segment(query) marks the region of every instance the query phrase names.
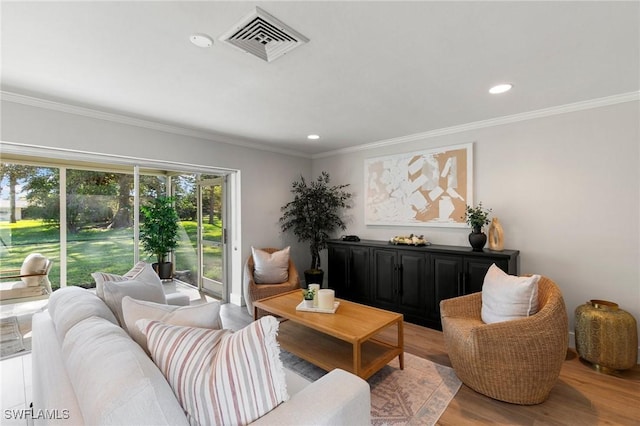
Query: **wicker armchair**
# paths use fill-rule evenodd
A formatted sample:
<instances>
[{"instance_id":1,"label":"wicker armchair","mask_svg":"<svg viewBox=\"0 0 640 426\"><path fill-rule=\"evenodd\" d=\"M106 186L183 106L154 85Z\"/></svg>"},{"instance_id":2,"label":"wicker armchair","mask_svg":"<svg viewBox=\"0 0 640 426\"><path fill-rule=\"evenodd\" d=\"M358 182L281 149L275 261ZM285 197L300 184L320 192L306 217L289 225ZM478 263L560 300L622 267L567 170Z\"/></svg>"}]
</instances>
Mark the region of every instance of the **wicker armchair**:
<instances>
[{"instance_id":1,"label":"wicker armchair","mask_svg":"<svg viewBox=\"0 0 640 426\"><path fill-rule=\"evenodd\" d=\"M250 315L254 316L253 301L290 291L300 288L300 279L296 268L292 260L289 260L288 281L281 283L274 283L270 284L264 283L256 284L254 278L254 271L255 267L253 259L250 255L245 264L244 271L244 281L243 286L247 309ZM271 253L281 250L276 248L263 248L262 250ZM260 310L255 320L264 315L264 312Z\"/></svg>"},{"instance_id":2,"label":"wicker armchair","mask_svg":"<svg viewBox=\"0 0 640 426\"><path fill-rule=\"evenodd\" d=\"M546 399L559 376L561 367L566 355L568 339L568 323L566 309L561 292L553 281L542 276L538 283L539 312L527 318L489 324L482 323L481 316L482 292L441 301L440 306L446 348L453 367L460 380L474 390L495 399L517 404L530 405L541 403Z\"/></svg>"}]
</instances>

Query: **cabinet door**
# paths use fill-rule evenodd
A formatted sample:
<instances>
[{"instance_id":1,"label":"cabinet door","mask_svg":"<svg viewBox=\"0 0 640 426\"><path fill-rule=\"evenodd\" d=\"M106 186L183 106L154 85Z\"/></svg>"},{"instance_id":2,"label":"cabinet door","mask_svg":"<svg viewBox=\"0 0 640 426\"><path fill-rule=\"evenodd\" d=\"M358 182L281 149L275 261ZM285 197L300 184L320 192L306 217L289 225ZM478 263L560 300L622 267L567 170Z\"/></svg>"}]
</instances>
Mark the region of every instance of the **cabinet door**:
<instances>
[{"instance_id":1,"label":"cabinet door","mask_svg":"<svg viewBox=\"0 0 640 426\"><path fill-rule=\"evenodd\" d=\"M427 255L423 253L419 253L404 251L398 251L399 278L398 291L398 299L400 311L405 314L411 316L424 317L427 312L427 294L430 292L428 286L430 282L428 270Z\"/></svg>"},{"instance_id":2,"label":"cabinet door","mask_svg":"<svg viewBox=\"0 0 640 426\"><path fill-rule=\"evenodd\" d=\"M462 294L468 294L481 291L486 273L491 265L494 263L504 271L508 273L508 261L503 259L487 258L472 258L466 257L464 260L464 273L465 271L463 282Z\"/></svg>"},{"instance_id":3,"label":"cabinet door","mask_svg":"<svg viewBox=\"0 0 640 426\"><path fill-rule=\"evenodd\" d=\"M341 246L337 245L328 247L328 286L335 290L336 297L348 299L349 297L348 293L349 259L350 248L347 246Z\"/></svg>"},{"instance_id":4,"label":"cabinet door","mask_svg":"<svg viewBox=\"0 0 640 426\"><path fill-rule=\"evenodd\" d=\"M429 307L429 316L434 320L440 320L440 311L439 304L441 300L459 296L462 290L462 282L463 262L462 257L458 256L431 254L431 262L433 274L434 286L434 290L433 305Z\"/></svg>"},{"instance_id":5,"label":"cabinet door","mask_svg":"<svg viewBox=\"0 0 640 426\"><path fill-rule=\"evenodd\" d=\"M396 250L377 249L373 249L371 254L372 258L371 267L372 289L372 303L376 306L385 309L395 310L396 306L397 284L398 279L397 254Z\"/></svg>"},{"instance_id":6,"label":"cabinet door","mask_svg":"<svg viewBox=\"0 0 640 426\"><path fill-rule=\"evenodd\" d=\"M349 277L348 294L351 299L355 301L366 303L370 302L370 288L371 284L370 277L370 270L369 247L363 247L353 246L350 251L349 272Z\"/></svg>"}]
</instances>

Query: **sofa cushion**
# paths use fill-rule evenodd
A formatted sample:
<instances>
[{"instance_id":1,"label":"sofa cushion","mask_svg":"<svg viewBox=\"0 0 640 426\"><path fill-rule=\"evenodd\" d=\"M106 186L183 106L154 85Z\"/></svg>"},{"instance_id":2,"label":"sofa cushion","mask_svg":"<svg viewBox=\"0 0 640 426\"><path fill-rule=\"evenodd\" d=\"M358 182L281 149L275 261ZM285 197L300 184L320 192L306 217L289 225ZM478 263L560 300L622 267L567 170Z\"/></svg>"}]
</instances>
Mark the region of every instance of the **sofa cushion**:
<instances>
[{"instance_id":1,"label":"sofa cushion","mask_svg":"<svg viewBox=\"0 0 640 426\"><path fill-rule=\"evenodd\" d=\"M493 264L489 269L484 279L482 290L482 300L481 317L483 322L488 323L500 322L529 316L535 314L538 310L538 285L539 275L525 276L515 276L509 275Z\"/></svg>"},{"instance_id":2,"label":"sofa cushion","mask_svg":"<svg viewBox=\"0 0 640 426\"><path fill-rule=\"evenodd\" d=\"M20 270L20 275L25 275L39 273L37 274L44 273L46 268L47 260L44 256L39 253L30 253L24 260ZM26 286L39 286L42 276L34 276L32 277L22 277L21 279Z\"/></svg>"},{"instance_id":3,"label":"sofa cushion","mask_svg":"<svg viewBox=\"0 0 640 426\"><path fill-rule=\"evenodd\" d=\"M208 425L219 424L248 424L270 411L288 398L283 365L279 357L279 348L276 339L279 323L273 316L266 316L235 333L225 330L213 330L167 325L157 321L141 320L136 324L146 334L150 351L154 360L169 382L192 424Z\"/></svg>"},{"instance_id":4,"label":"sofa cushion","mask_svg":"<svg viewBox=\"0 0 640 426\"><path fill-rule=\"evenodd\" d=\"M170 387L159 370L139 346L117 325L98 317L91 317L80 322L69 330L62 345L62 353L67 371L86 424L91 425L187 425L187 420Z\"/></svg>"},{"instance_id":5,"label":"sofa cushion","mask_svg":"<svg viewBox=\"0 0 640 426\"><path fill-rule=\"evenodd\" d=\"M57 290L51 294L48 303L48 309L55 326L56 331L59 341L63 341L66 334L74 325L87 318L94 316L100 317L118 326L118 321L112 312L103 301L91 292L82 288L74 286L69 286Z\"/></svg>"},{"instance_id":6,"label":"sofa cushion","mask_svg":"<svg viewBox=\"0 0 640 426\"><path fill-rule=\"evenodd\" d=\"M136 326L136 322L141 319L157 320L166 324L213 329L221 329L222 325L220 317L220 303L215 301L213 302L190 306L176 306L138 300L125 296L122 300L122 308L125 323L131 337L149 354L146 336Z\"/></svg>"},{"instance_id":7,"label":"sofa cushion","mask_svg":"<svg viewBox=\"0 0 640 426\"><path fill-rule=\"evenodd\" d=\"M252 247L252 253L254 264L254 279L256 284L265 283L282 283L288 281L288 275L290 252L290 247L271 253Z\"/></svg>"},{"instance_id":8,"label":"sofa cushion","mask_svg":"<svg viewBox=\"0 0 640 426\"><path fill-rule=\"evenodd\" d=\"M117 282L109 281L104 282L104 300L117 318L121 327L128 331L123 315L122 304L122 299L126 296L139 300L149 301L162 304L166 304L166 299L161 281L147 281L129 280Z\"/></svg>"},{"instance_id":9,"label":"sofa cushion","mask_svg":"<svg viewBox=\"0 0 640 426\"><path fill-rule=\"evenodd\" d=\"M123 275L119 275L105 272L95 272L91 274L96 284L96 293L100 298L104 298L104 282L109 281L114 282L118 282L130 280L135 280L148 282L152 283L157 282L161 284L161 280L150 264L143 261L138 261L133 267L133 268Z\"/></svg>"}]
</instances>

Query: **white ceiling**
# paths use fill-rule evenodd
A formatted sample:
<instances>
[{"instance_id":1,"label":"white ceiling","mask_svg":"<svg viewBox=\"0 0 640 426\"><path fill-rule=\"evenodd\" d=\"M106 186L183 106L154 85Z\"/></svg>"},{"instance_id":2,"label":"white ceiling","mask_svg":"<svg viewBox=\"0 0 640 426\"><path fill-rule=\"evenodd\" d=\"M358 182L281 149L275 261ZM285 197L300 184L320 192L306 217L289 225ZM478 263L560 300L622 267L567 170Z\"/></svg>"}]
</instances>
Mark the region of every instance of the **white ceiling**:
<instances>
[{"instance_id":1,"label":"white ceiling","mask_svg":"<svg viewBox=\"0 0 640 426\"><path fill-rule=\"evenodd\" d=\"M568 104L639 91L640 2L589 1L585 2L366 2L362 1L278 2L167 1L163 2L2 2L2 90L184 127L308 155ZM308 37L311 41L269 64L217 40L257 5ZM197 48L188 41L193 32L207 33L216 40L210 49ZM489 86L506 81L514 83L513 91L500 95L488 95ZM306 134L321 134L319 141L307 141Z\"/></svg>"}]
</instances>

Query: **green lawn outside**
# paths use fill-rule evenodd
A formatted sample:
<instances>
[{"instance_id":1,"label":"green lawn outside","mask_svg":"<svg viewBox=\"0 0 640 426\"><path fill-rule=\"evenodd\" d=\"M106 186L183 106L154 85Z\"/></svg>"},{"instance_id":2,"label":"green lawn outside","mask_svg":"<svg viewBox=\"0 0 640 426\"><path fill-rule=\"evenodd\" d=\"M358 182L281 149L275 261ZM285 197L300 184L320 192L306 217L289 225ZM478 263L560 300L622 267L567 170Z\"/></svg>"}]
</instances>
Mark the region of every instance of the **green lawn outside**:
<instances>
[{"instance_id":1,"label":"green lawn outside","mask_svg":"<svg viewBox=\"0 0 640 426\"><path fill-rule=\"evenodd\" d=\"M67 238L67 285L89 285L93 284L92 272L99 271L122 274L129 270L133 265L133 228L113 230L105 228L95 227L82 230L75 234L69 234ZM21 220L14 224L0 221L0 234L6 246L0 246L1 269L20 268L24 259L29 253L38 252L54 261L50 279L54 288L58 288L60 284L60 253L59 230L57 226L38 220ZM196 265L196 236L197 224L193 221L182 221L180 246L176 251L176 270L194 270ZM205 251L205 275L215 279L219 278L222 269L220 249L207 247ZM221 231L220 223L204 225L206 239L220 241ZM156 261L141 251L141 259L151 263Z\"/></svg>"}]
</instances>

